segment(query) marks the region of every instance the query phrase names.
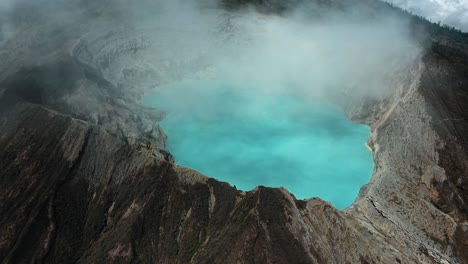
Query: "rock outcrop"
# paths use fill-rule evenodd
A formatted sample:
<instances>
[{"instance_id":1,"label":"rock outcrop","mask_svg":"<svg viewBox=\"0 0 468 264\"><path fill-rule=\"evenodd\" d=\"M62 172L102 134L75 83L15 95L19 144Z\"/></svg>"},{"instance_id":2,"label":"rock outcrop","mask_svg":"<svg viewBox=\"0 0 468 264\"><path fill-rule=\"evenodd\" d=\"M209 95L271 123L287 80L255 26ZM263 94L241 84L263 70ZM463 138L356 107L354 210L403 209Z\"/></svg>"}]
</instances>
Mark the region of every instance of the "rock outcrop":
<instances>
[{"instance_id":1,"label":"rock outcrop","mask_svg":"<svg viewBox=\"0 0 468 264\"><path fill-rule=\"evenodd\" d=\"M389 97L376 101L344 106L351 119L369 124L373 128L369 144L374 153L375 170L371 180L362 190L353 205L341 212L321 199L298 200L286 190L260 186L249 192L242 192L227 184L206 177L193 170L177 166L164 146L165 134L156 123L165 113L141 105L141 95L155 82L168 82L186 74L198 74L190 63L204 61L203 56L187 61L162 63L160 69L128 63L148 57L155 40L145 38L143 33L124 26L118 31L96 36L85 29L102 23L120 11L105 7L112 1L96 1L88 11L96 18L82 21L80 16L70 20L68 25L55 26L54 19L30 16L27 24L17 24L17 34L0 46L0 257L2 263L44 262L49 263L156 263L468 263L468 82L466 37L436 34L420 25L415 26L428 46L421 58L409 67ZM363 0L355 2L375 12L388 6ZM34 14L34 6L27 5L16 12ZM158 80L158 73L174 79ZM335 7L341 1L328 1ZM230 0L229 7L240 3ZM76 1L79 6L89 1Z\"/></svg>"}]
</instances>

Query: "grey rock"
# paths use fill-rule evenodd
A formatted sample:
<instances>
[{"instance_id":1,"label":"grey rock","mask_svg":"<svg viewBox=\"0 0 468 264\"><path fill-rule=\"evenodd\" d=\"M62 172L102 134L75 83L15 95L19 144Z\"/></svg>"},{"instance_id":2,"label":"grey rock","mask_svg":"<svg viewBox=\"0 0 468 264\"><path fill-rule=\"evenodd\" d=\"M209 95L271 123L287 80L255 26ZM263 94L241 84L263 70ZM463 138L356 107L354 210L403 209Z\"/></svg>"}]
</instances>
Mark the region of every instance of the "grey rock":
<instances>
[{"instance_id":1,"label":"grey rock","mask_svg":"<svg viewBox=\"0 0 468 264\"><path fill-rule=\"evenodd\" d=\"M141 61L159 45L156 40L145 37L144 28L136 31L125 27L127 20L116 26L117 32L100 28L108 18L120 11L107 1L95 1L89 11L96 16L94 20L82 21L79 16L63 25L68 31L57 31L58 16L47 18L31 16L29 21L17 25L18 33L0 47L0 259L4 263L40 262L53 263L151 262L166 263L468 263L468 121L468 85L466 36L432 32L429 23L425 31L431 48L404 70L404 74L384 98L341 105L351 120L369 124L373 130L368 143L374 152L375 170L371 180L362 190L353 205L341 211L321 199L298 200L285 189L259 187L249 192L242 192L233 187L174 164L172 156L165 148L166 136L157 123L165 116L163 112L143 106L140 99L153 85L176 80L203 70L197 65L206 65L202 49L185 62L168 61L163 57L158 64L146 64ZM354 1L378 12L381 7L365 1ZM328 1L331 6L339 5L340 1ZM27 5L21 12L30 12ZM92 24L98 30L88 30ZM159 76L171 76L160 81Z\"/></svg>"}]
</instances>

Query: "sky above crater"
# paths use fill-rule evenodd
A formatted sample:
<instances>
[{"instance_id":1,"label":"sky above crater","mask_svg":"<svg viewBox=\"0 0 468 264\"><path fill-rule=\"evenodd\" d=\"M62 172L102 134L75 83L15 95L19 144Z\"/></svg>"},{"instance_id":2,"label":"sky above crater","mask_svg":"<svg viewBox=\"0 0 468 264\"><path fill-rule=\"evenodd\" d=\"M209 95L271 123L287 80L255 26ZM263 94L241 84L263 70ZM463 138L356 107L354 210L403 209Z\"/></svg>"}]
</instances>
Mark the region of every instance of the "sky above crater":
<instances>
[{"instance_id":1,"label":"sky above crater","mask_svg":"<svg viewBox=\"0 0 468 264\"><path fill-rule=\"evenodd\" d=\"M468 0L386 0L386 1L418 15L422 16L434 22L440 22L444 24L458 28L465 32L468 32Z\"/></svg>"}]
</instances>

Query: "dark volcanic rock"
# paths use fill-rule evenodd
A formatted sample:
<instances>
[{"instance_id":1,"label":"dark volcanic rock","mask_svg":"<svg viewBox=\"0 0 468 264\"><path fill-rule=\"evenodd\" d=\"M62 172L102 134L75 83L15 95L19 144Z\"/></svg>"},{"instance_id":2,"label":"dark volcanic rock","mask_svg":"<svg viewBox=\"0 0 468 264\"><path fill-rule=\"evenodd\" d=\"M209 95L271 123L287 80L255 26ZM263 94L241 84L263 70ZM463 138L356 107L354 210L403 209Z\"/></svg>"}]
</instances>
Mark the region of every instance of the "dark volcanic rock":
<instances>
[{"instance_id":1,"label":"dark volcanic rock","mask_svg":"<svg viewBox=\"0 0 468 264\"><path fill-rule=\"evenodd\" d=\"M388 98L345 107L350 118L368 123L373 131L368 143L373 148L376 167L372 179L363 189L353 205L341 212L321 199L297 200L287 190L261 187L246 193L191 170L175 165L169 152L164 148L165 134L154 121L160 121L164 113L140 105L140 97L153 82L169 82L190 71L191 60L158 67L143 68L135 62L154 53L155 40L145 38L143 32L127 28L95 36L85 30L122 11L104 6L110 1L96 1L89 11L96 21L81 21L79 16L64 25L68 30L58 30L53 16L47 19L39 13L17 25L18 33L0 47L0 259L2 263L44 262L49 263L156 263L468 263L468 136L468 98L467 51L463 34L434 33L430 24L415 24L429 47L420 60L409 66ZM356 1L373 12L391 7L371 1ZM27 5L15 11L28 15L32 7ZM339 6L341 1L317 1L325 5ZM173 79L152 80L164 75ZM77 1L76 5L86 5L87 1ZM225 1L233 5L244 1Z\"/></svg>"},{"instance_id":2,"label":"dark volcanic rock","mask_svg":"<svg viewBox=\"0 0 468 264\"><path fill-rule=\"evenodd\" d=\"M131 145L97 126L27 103L7 112L8 118L2 125L2 179L2 226L2 255L5 262L17 263L32 260L51 262L86 262L121 260L126 261L194 262L201 263L242 260L256 262L305 263L317 261L341 262L365 259L385 259L377 241L366 238L370 233L355 230L357 223L341 214L330 205L319 200L299 202L285 190L260 187L250 193L242 193L227 185L178 167L158 157L150 147L139 144ZM352 248L348 254L342 255L339 251Z\"/></svg>"}]
</instances>

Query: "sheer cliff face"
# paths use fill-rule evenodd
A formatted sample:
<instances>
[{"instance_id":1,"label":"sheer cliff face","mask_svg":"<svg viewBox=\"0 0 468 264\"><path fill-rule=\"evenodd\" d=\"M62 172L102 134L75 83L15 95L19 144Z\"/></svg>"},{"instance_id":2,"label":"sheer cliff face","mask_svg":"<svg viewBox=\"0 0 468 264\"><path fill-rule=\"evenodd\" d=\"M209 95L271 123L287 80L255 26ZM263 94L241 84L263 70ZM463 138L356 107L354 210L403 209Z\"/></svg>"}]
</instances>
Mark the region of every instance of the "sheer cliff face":
<instances>
[{"instance_id":1,"label":"sheer cliff face","mask_svg":"<svg viewBox=\"0 0 468 264\"><path fill-rule=\"evenodd\" d=\"M136 28L128 11L112 30L107 27L109 19L122 11L106 1L76 1L73 6L92 5L64 25L56 26L60 14L45 19L29 5L14 9L28 18L19 23L13 21L15 30L0 47L0 259L5 263L40 262L79 262L250 263L468 263L468 190L468 95L467 50L463 35L435 34L423 24L414 25L414 34L423 37L424 52L402 68L391 72L391 91L380 96L347 104L338 101L351 119L369 124L373 129L368 144L373 150L376 167L371 181L363 188L354 204L341 212L321 199L298 201L287 190L261 187L246 193L173 163L173 158L164 147L165 135L157 123L165 114L140 105L141 96L150 87L190 76L207 77L210 73L205 47L183 61L170 60L181 51L179 44L163 42L172 36L157 37L152 29ZM226 17L226 11L220 11L224 16L212 16L222 25L222 40L229 41L236 30ZM374 15L389 8L371 1L354 1L356 5ZM270 1L260 8L263 12L284 11L296 3ZM315 1L329 8L342 8L342 1ZM228 8L238 7L239 1L226 1Z\"/></svg>"}]
</instances>

